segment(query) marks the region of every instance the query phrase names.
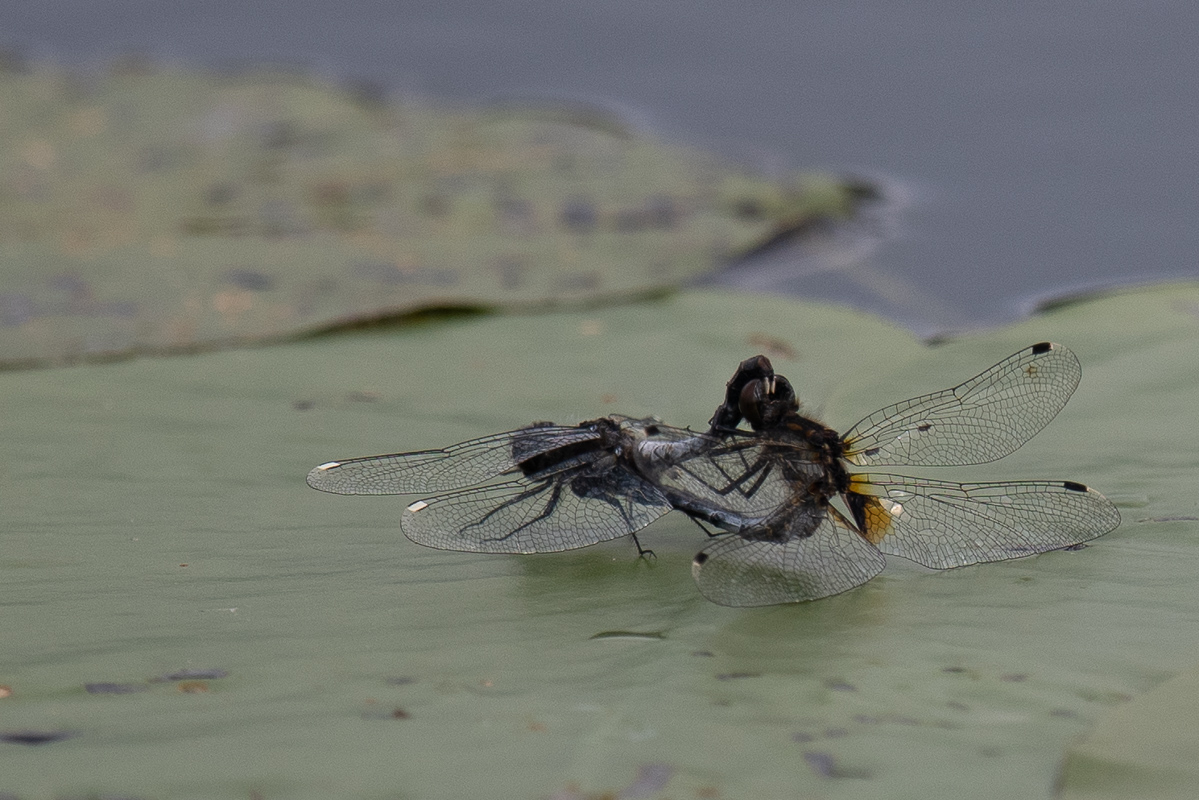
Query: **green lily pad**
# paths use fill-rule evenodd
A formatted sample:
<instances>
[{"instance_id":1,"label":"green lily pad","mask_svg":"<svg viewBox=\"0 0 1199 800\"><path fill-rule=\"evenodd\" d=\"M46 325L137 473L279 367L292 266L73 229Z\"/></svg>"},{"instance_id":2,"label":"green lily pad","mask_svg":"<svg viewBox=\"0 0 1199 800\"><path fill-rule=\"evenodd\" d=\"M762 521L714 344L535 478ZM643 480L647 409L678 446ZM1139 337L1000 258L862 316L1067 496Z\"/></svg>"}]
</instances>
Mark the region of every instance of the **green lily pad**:
<instances>
[{"instance_id":1,"label":"green lily pad","mask_svg":"<svg viewBox=\"0 0 1199 800\"><path fill-rule=\"evenodd\" d=\"M1120 294L1066 306L1006 328L930 347L877 318L833 307L725 292L687 292L657 302L576 312L475 317L251 349L6 374L0 483L5 501L0 676L4 767L0 789L20 796L271 797L830 797L1050 797L1063 751L1109 712L1195 662L1199 565L1199 425L1199 285L1181 285ZM1082 550L934 573L898 560L860 589L818 602L739 611L705 602L691 582L689 561L706 537L673 513L644 531L657 562L640 562L628 540L544 557L485 556L421 549L397 529L405 498L330 496L306 489L305 471L330 458L440 446L543 419L570 422L609 413L656 414L675 425L703 426L739 360L765 351L814 413L839 430L889 402L954 384L1026 345L1047 339L1070 346L1083 361L1083 383L1060 417L1021 450L995 465L925 471L942 479L1060 478L1086 482L1118 502L1125 524ZM145 686L137 692L90 692L96 684ZM21 731L42 734L37 746L21 743Z\"/></svg>"},{"instance_id":2,"label":"green lily pad","mask_svg":"<svg viewBox=\"0 0 1199 800\"><path fill-rule=\"evenodd\" d=\"M1067 800L1090 800L1134 798L1149 800L1156 798L1192 798L1199 783L1199 731L1195 728L1199 714L1199 668L1191 668L1103 716L1085 738L1070 748L1063 765L1058 796Z\"/></svg>"},{"instance_id":3,"label":"green lily pad","mask_svg":"<svg viewBox=\"0 0 1199 800\"><path fill-rule=\"evenodd\" d=\"M507 308L621 298L672 289L775 237L850 212L871 188L814 176L775 182L703 152L643 137L594 112L534 108L450 109L420 102L392 105L296 75L265 70L225 76L175 69L126 69L87 77L42 68L0 72L0 363L26 365L279 339L304 332L436 306Z\"/></svg>"}]
</instances>

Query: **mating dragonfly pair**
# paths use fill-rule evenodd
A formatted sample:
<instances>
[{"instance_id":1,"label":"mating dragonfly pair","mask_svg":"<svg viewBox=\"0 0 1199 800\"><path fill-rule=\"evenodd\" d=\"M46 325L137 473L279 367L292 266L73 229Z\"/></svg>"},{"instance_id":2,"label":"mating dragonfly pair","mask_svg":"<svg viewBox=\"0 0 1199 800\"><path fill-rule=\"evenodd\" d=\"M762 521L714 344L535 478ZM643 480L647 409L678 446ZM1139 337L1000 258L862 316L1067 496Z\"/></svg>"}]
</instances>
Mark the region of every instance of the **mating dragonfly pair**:
<instances>
[{"instance_id":1,"label":"mating dragonfly pair","mask_svg":"<svg viewBox=\"0 0 1199 800\"><path fill-rule=\"evenodd\" d=\"M1042 429L1063 407L1081 379L1081 366L1072 352L1057 344L1041 343L1023 350L958 386L898 403L869 415L843 435L802 414L794 390L763 355L746 360L737 369L706 432L675 428L651 419L608 416L569 427L543 423L434 450L333 461L314 468L306 480L314 489L341 494L429 494L405 510L401 527L410 540L434 548L489 553L562 552L631 534L644 555L635 533L671 510L682 511L713 538L692 563L699 591L717 604L752 606L820 599L862 585L885 568L884 554L903 557L935 570L1016 558L1080 544L1117 528L1121 518L1110 501L1084 484L1068 481L960 483L856 470L881 466L952 466L988 463L1009 455Z\"/></svg>"}]
</instances>

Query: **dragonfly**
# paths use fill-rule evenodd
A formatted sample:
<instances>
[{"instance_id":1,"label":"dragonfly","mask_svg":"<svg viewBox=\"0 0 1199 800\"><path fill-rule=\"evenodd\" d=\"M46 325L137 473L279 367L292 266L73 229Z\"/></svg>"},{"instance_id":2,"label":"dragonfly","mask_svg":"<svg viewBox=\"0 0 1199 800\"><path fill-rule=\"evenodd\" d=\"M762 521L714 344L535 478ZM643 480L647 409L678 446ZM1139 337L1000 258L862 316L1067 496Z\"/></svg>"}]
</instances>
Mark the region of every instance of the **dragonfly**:
<instances>
[{"instance_id":1,"label":"dragonfly","mask_svg":"<svg viewBox=\"0 0 1199 800\"><path fill-rule=\"evenodd\" d=\"M617 414L568 426L540 421L519 429L474 439L445 448L329 461L309 471L307 485L324 492L351 495L426 495L406 508L400 528L413 542L434 548L483 553L532 554L581 548L631 534L640 554L653 554L641 547L635 533L683 502L692 502L676 489L656 486L649 476L663 471L663 459L686 459L703 452L712 452L729 437L747 435L738 429L740 392L747 383L774 374L769 361L763 355L743 362L726 386L726 397L713 416L708 433L670 427L653 418L637 419Z\"/></svg>"},{"instance_id":2,"label":"dragonfly","mask_svg":"<svg viewBox=\"0 0 1199 800\"><path fill-rule=\"evenodd\" d=\"M854 467L981 464L1007 456L1043 428L1063 407L1079 382L1082 370L1072 352L1059 345L1044 343L1027 348L958 386L895 404L869 415L843 435L802 414L794 390L763 355L740 363L706 431L670 427L656 420L609 416L566 427L543 422L440 449L331 461L309 472L309 486L338 494L426 494L406 508L400 525L409 539L431 547L489 553L538 553L572 549L630 535L643 555L637 532L671 510L680 510L702 526L712 539L693 561L693 574L702 594L721 605L750 606L819 599L860 586L883 570L887 553L939 569L1024 556L1079 544L1113 530L1120 522L1114 506L1099 493L1071 480L960 484L896 475L853 472Z\"/></svg>"},{"instance_id":3,"label":"dragonfly","mask_svg":"<svg viewBox=\"0 0 1199 800\"><path fill-rule=\"evenodd\" d=\"M666 428L653 419L636 419L615 415L566 426L544 422L438 449L327 462L311 470L306 481L312 488L339 494L433 494L408 506L401 520L402 531L414 542L434 548L483 553L547 553L579 548L628 535L634 534L673 508L667 495L641 474L632 457L640 440L663 436Z\"/></svg>"},{"instance_id":4,"label":"dragonfly","mask_svg":"<svg viewBox=\"0 0 1199 800\"><path fill-rule=\"evenodd\" d=\"M637 419L617 414L567 426L541 421L519 429L474 439L445 448L329 461L309 471L307 485L324 492L351 495L425 495L408 506L401 519L401 529L413 542L433 548L482 553L527 554L572 550L631 535L640 555L652 555L638 540L636 533L680 504L699 502L676 487L657 486L652 478L672 462L705 453L717 456L717 449L728 437L748 434L738 430L740 393L747 383L774 374L769 361L761 356L743 361L726 387L726 397L712 418L708 433L668 426L653 418ZM721 487L711 487L706 492L717 497ZM769 493L759 492L759 503Z\"/></svg>"},{"instance_id":5,"label":"dragonfly","mask_svg":"<svg viewBox=\"0 0 1199 800\"><path fill-rule=\"evenodd\" d=\"M1121 523L1118 511L1107 497L1079 482L1064 480L959 483L897 474L860 471L877 467L964 466L991 463L1012 453L1045 427L1062 409L1082 378L1078 357L1061 345L1044 342L1025 348L959 385L894 404L870 414L842 434L805 415L787 378L773 374L767 359L743 363L728 390L740 392L735 406L730 395L712 420L715 427L749 423L752 436L731 438L696 457L662 456L663 469L653 475L657 486L681 490L673 496L677 508L720 529L693 562L693 577L706 598L723 605L750 606L818 599L859 587L884 569L886 555L901 557L936 570L1016 558L1076 546L1112 531Z\"/></svg>"}]
</instances>

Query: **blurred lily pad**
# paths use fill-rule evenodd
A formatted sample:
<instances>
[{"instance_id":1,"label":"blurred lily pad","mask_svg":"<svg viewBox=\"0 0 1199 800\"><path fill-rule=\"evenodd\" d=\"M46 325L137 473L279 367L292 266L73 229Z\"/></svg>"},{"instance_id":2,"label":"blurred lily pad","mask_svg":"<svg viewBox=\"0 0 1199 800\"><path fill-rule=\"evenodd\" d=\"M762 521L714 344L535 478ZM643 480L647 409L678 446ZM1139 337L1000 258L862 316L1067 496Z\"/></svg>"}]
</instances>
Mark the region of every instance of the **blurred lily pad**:
<instances>
[{"instance_id":1,"label":"blurred lily pad","mask_svg":"<svg viewBox=\"0 0 1199 800\"><path fill-rule=\"evenodd\" d=\"M1069 748L1062 768L1058 796L1067 800L1123 800L1128 797L1146 800L1173 798L1184 800L1194 797L1199 783L1199 669L1192 667L1155 688L1107 713L1083 739Z\"/></svg>"},{"instance_id":2,"label":"blurred lily pad","mask_svg":"<svg viewBox=\"0 0 1199 800\"><path fill-rule=\"evenodd\" d=\"M930 346L876 317L828 306L726 292L685 292L656 302L532 315L480 316L187 357L8 373L0 389L5 409L0 470L6 530L0 568L7 599L1 619L5 726L12 731L70 730L78 735L56 747L24 748L5 766L3 789L24 797L83 793L157 797L587 797L633 790L647 797L932 797L1049 798L1063 752L1098 720L1195 661L1199 607L1199 497L1199 285L1178 285L1090 299L996 330ZM397 529L406 498L335 497L307 490L304 473L329 458L440 446L543 419L570 422L609 413L656 414L675 425L704 425L737 361L763 350L795 385L808 409L839 430L887 403L958 382L1026 345L1047 339L1067 344L1083 361L1083 382L1062 415L1020 451L993 465L927 471L946 480L1049 478L1083 480L1117 501L1126 522L1082 550L935 573L895 560L879 578L852 592L814 603L742 611L714 606L696 592L688 564L706 537L689 522L668 514L641 539L659 555L653 566L639 561L629 541L544 557L479 556L419 548ZM115 698L79 691L86 681L217 668L230 674L209 692L146 691Z\"/></svg>"},{"instance_id":3,"label":"blurred lily pad","mask_svg":"<svg viewBox=\"0 0 1199 800\"><path fill-rule=\"evenodd\" d=\"M84 76L41 67L0 73L0 365L44 363L282 338L301 332L434 307L520 307L629 297L678 286L771 239L849 214L874 191L864 184L817 177L773 181L700 151L648 138L599 113L563 108L452 109L417 101L397 104L295 74L264 70L222 75L177 69L137 67Z\"/></svg>"}]
</instances>

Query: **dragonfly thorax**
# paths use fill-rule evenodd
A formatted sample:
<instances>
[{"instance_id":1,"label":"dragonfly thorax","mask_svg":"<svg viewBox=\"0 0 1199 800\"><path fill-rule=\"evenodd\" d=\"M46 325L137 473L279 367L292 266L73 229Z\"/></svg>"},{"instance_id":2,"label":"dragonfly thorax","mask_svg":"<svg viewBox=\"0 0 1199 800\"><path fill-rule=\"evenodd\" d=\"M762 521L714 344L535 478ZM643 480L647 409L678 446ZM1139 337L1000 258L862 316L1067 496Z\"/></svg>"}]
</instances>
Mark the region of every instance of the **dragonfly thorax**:
<instances>
[{"instance_id":1,"label":"dragonfly thorax","mask_svg":"<svg viewBox=\"0 0 1199 800\"><path fill-rule=\"evenodd\" d=\"M779 445L779 454L787 472L787 479L820 506L824 506L833 496L845 492L849 485L849 476L844 463L845 447L842 435L818 421L801 415L798 410L799 404L789 383L782 376L774 376L773 381L752 381L743 390L742 412L757 434Z\"/></svg>"}]
</instances>

